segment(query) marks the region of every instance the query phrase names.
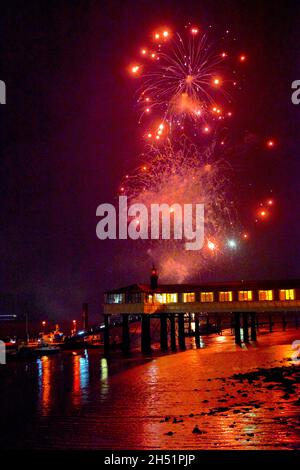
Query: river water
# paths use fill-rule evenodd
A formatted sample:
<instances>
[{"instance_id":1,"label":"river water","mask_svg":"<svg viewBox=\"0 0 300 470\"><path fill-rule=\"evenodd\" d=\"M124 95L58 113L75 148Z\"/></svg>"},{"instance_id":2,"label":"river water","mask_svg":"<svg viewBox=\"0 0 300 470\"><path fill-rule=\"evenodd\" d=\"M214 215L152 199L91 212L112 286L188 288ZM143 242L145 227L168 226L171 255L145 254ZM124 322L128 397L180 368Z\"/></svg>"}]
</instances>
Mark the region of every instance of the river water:
<instances>
[{"instance_id":1,"label":"river water","mask_svg":"<svg viewBox=\"0 0 300 470\"><path fill-rule=\"evenodd\" d=\"M201 348L195 350L192 339L186 351L163 355L155 353L147 358L136 352L126 359L114 352L109 359L104 358L101 350L90 350L79 352L65 352L53 357L43 357L33 362L23 363L11 363L0 367L0 448L67 449L287 449L300 449L300 368L297 362L291 360L293 352L291 343L300 338L300 330L259 334L257 342L241 347L235 345L233 337L227 331L223 336L213 335L201 338Z\"/></svg>"}]
</instances>

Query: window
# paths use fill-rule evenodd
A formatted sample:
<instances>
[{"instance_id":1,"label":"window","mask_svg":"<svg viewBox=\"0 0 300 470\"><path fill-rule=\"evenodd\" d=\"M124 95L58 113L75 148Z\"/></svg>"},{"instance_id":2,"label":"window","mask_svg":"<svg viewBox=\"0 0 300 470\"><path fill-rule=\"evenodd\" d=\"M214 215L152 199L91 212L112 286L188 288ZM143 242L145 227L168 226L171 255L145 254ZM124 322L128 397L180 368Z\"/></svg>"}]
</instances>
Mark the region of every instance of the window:
<instances>
[{"instance_id":1,"label":"window","mask_svg":"<svg viewBox=\"0 0 300 470\"><path fill-rule=\"evenodd\" d=\"M293 289L281 289L279 293L279 297L281 301L291 300L295 300L295 290Z\"/></svg>"},{"instance_id":2,"label":"window","mask_svg":"<svg viewBox=\"0 0 300 470\"><path fill-rule=\"evenodd\" d=\"M252 291L239 291L238 296L239 301L252 301L253 295L252 296Z\"/></svg>"},{"instance_id":3,"label":"window","mask_svg":"<svg viewBox=\"0 0 300 470\"><path fill-rule=\"evenodd\" d=\"M213 302L214 300L214 296L213 292L201 292L200 296L201 302Z\"/></svg>"},{"instance_id":4,"label":"window","mask_svg":"<svg viewBox=\"0 0 300 470\"><path fill-rule=\"evenodd\" d=\"M271 290L260 290L259 293L259 300L262 301L272 301L273 299L273 291Z\"/></svg>"},{"instance_id":5,"label":"window","mask_svg":"<svg viewBox=\"0 0 300 470\"><path fill-rule=\"evenodd\" d=\"M140 303L142 302L142 298L141 293L127 293L125 297L126 304L127 303Z\"/></svg>"},{"instance_id":6,"label":"window","mask_svg":"<svg viewBox=\"0 0 300 470\"><path fill-rule=\"evenodd\" d=\"M156 293L155 292L154 297L155 302L162 303L174 303L178 302L178 294L176 293Z\"/></svg>"},{"instance_id":7,"label":"window","mask_svg":"<svg viewBox=\"0 0 300 470\"><path fill-rule=\"evenodd\" d=\"M165 294L158 293L154 294L154 301L158 303L166 303L166 294Z\"/></svg>"},{"instance_id":8,"label":"window","mask_svg":"<svg viewBox=\"0 0 300 470\"><path fill-rule=\"evenodd\" d=\"M219 301L222 302L231 302L233 299L233 295L232 291L228 291L224 292L219 292Z\"/></svg>"},{"instance_id":9,"label":"window","mask_svg":"<svg viewBox=\"0 0 300 470\"><path fill-rule=\"evenodd\" d=\"M167 294L166 295L166 303L174 303L178 302L178 294L176 293L169 293Z\"/></svg>"},{"instance_id":10,"label":"window","mask_svg":"<svg viewBox=\"0 0 300 470\"><path fill-rule=\"evenodd\" d=\"M195 293L183 293L183 301L184 303L191 302L195 302Z\"/></svg>"},{"instance_id":11,"label":"window","mask_svg":"<svg viewBox=\"0 0 300 470\"><path fill-rule=\"evenodd\" d=\"M107 297L107 303L110 304L116 304L123 303L123 299L124 297L122 293L118 293L120 294L108 294Z\"/></svg>"}]
</instances>

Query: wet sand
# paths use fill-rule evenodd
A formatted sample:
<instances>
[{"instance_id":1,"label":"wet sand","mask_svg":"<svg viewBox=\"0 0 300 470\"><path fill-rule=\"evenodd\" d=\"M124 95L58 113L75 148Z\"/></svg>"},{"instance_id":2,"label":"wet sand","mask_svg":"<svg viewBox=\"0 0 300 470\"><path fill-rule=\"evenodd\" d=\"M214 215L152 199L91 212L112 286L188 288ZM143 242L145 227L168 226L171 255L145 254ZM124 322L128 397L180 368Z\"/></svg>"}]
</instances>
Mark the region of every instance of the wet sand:
<instances>
[{"instance_id":1,"label":"wet sand","mask_svg":"<svg viewBox=\"0 0 300 470\"><path fill-rule=\"evenodd\" d=\"M260 334L257 342L242 347L236 346L231 335L202 337L202 349L189 349L184 352L144 358L138 353L120 361L120 356L114 355L108 360L101 356L100 351L90 351L82 355L63 354L58 357L44 358L36 363L9 365L4 375L0 370L1 423L5 419L7 434L0 438L1 448L113 449L300 449L300 364L291 360L293 352L291 345L294 340L300 339L300 331L291 330L269 334Z\"/></svg>"}]
</instances>

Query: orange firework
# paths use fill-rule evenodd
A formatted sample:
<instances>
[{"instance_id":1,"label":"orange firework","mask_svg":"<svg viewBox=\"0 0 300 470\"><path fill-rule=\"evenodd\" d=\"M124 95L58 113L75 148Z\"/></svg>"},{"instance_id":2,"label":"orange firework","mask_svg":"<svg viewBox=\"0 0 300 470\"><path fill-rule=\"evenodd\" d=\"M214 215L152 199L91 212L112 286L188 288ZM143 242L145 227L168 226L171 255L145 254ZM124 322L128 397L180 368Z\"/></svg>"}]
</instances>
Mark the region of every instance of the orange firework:
<instances>
[{"instance_id":1,"label":"orange firework","mask_svg":"<svg viewBox=\"0 0 300 470\"><path fill-rule=\"evenodd\" d=\"M223 67L222 64L228 53L215 52L204 33L202 33L196 25L186 29L184 36L165 29L158 30L153 34L154 48L143 48L141 52L145 59L142 70L140 66L132 68L132 75L139 75L143 83L139 93L138 102L141 112L141 119L152 111L151 116L155 117L168 124L169 129L183 129L185 120L188 119L194 122L207 119L213 105L220 109L215 100L229 96L223 86L224 80L219 73ZM224 116L209 116L214 120L224 119Z\"/></svg>"},{"instance_id":2,"label":"orange firework","mask_svg":"<svg viewBox=\"0 0 300 470\"><path fill-rule=\"evenodd\" d=\"M151 249L161 267L165 259L180 258L185 266L193 271L201 269L208 263L212 263L212 254L215 261L223 256L223 248L227 249L227 241L231 236L233 228L236 224L235 212L231 204L227 204L227 193L229 185L231 171L227 161L217 154L217 145L214 143L209 146L205 145L201 151L184 136L178 139L167 140L160 146L150 145L142 155L143 163L127 177L122 181L122 195L126 195L132 203L142 203L150 210L151 204L168 204L172 211L172 204L178 204L183 205L191 202L205 205L205 244L203 250L198 251L196 255L185 250L185 240L164 240L160 238L160 242L147 240L148 249Z\"/></svg>"}]
</instances>

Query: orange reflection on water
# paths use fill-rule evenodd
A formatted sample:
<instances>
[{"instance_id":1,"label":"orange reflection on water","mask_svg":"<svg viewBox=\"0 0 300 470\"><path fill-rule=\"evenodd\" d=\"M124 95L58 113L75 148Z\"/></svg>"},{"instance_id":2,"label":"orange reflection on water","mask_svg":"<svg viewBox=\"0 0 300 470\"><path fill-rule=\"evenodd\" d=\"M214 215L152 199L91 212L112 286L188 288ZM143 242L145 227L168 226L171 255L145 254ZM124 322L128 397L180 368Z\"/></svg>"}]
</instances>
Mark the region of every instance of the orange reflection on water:
<instances>
[{"instance_id":1,"label":"orange reflection on water","mask_svg":"<svg viewBox=\"0 0 300 470\"><path fill-rule=\"evenodd\" d=\"M73 377L72 398L72 402L74 406L78 406L82 404L86 400L87 396L87 392L89 383L89 362L87 350L83 355L73 355Z\"/></svg>"},{"instance_id":2,"label":"orange reflection on water","mask_svg":"<svg viewBox=\"0 0 300 470\"><path fill-rule=\"evenodd\" d=\"M46 356L42 356L38 361L39 380L40 394L40 403L42 407L44 414L48 414L50 410L51 400L51 390L52 386L51 375L51 366L49 358Z\"/></svg>"}]
</instances>

